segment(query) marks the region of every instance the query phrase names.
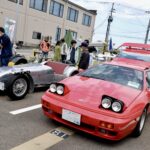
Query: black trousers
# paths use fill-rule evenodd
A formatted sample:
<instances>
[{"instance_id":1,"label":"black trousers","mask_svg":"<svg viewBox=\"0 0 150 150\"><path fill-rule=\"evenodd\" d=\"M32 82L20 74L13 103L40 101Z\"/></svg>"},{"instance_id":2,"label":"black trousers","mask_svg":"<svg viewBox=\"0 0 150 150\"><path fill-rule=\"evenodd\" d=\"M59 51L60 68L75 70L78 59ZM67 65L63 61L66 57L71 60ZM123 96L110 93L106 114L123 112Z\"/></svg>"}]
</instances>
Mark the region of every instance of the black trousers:
<instances>
[{"instance_id":1,"label":"black trousers","mask_svg":"<svg viewBox=\"0 0 150 150\"><path fill-rule=\"evenodd\" d=\"M65 55L61 55L61 59L62 63L65 63L67 56Z\"/></svg>"}]
</instances>

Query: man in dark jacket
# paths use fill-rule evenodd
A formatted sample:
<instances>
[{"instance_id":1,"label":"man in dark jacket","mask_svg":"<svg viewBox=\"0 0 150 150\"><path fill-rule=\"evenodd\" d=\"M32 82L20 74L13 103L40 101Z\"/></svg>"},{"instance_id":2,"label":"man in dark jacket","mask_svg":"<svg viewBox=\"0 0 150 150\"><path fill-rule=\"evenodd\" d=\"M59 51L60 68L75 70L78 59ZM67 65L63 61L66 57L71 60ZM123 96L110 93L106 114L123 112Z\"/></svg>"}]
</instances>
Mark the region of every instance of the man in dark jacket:
<instances>
[{"instance_id":1,"label":"man in dark jacket","mask_svg":"<svg viewBox=\"0 0 150 150\"><path fill-rule=\"evenodd\" d=\"M0 27L0 54L1 62L1 66L7 66L10 58L12 57L12 44L9 37L5 34L5 31L3 27Z\"/></svg>"},{"instance_id":2,"label":"man in dark jacket","mask_svg":"<svg viewBox=\"0 0 150 150\"><path fill-rule=\"evenodd\" d=\"M71 47L70 52L71 50L70 55L70 60L72 64L75 64L75 58L76 46L77 42L74 40L72 40L71 43Z\"/></svg>"},{"instance_id":3,"label":"man in dark jacket","mask_svg":"<svg viewBox=\"0 0 150 150\"><path fill-rule=\"evenodd\" d=\"M80 47L81 47L82 51L82 52L80 60L78 67L79 67L79 71L81 71L87 69L89 66L90 57L88 49L88 44L85 42L83 42Z\"/></svg>"}]
</instances>

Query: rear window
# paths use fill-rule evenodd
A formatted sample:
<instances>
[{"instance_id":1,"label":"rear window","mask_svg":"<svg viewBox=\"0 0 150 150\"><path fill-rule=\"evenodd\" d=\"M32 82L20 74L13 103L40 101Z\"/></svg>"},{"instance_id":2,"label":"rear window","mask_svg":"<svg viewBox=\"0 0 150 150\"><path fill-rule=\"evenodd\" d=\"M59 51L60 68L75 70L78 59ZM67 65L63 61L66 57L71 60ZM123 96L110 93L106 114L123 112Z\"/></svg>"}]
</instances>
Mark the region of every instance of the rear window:
<instances>
[{"instance_id":1,"label":"rear window","mask_svg":"<svg viewBox=\"0 0 150 150\"><path fill-rule=\"evenodd\" d=\"M123 58L133 59L147 62L150 62L150 55L148 54L142 54L134 53L130 52L122 51L119 55L118 57Z\"/></svg>"}]
</instances>

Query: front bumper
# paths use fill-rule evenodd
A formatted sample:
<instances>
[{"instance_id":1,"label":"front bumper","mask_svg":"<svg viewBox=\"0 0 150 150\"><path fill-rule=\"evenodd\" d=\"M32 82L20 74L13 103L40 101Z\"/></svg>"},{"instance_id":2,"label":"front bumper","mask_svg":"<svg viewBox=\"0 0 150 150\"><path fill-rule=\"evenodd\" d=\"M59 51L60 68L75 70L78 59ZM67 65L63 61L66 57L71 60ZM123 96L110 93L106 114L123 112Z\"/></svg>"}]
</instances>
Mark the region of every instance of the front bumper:
<instances>
[{"instance_id":1,"label":"front bumper","mask_svg":"<svg viewBox=\"0 0 150 150\"><path fill-rule=\"evenodd\" d=\"M90 112L84 109L75 107L76 106L69 105L61 101L57 101L56 99L51 99L46 95L45 94L42 98L42 108L45 115L50 118L61 123L71 127L99 137L111 140L120 140L130 134L134 129L137 123L137 119L136 118L131 120L127 119L122 119L114 118L109 116L105 116L101 114L93 113L95 112ZM77 125L63 119L62 118L62 111L63 109L70 110L79 114L81 114L81 125ZM107 124L112 125L108 128Z\"/></svg>"}]
</instances>

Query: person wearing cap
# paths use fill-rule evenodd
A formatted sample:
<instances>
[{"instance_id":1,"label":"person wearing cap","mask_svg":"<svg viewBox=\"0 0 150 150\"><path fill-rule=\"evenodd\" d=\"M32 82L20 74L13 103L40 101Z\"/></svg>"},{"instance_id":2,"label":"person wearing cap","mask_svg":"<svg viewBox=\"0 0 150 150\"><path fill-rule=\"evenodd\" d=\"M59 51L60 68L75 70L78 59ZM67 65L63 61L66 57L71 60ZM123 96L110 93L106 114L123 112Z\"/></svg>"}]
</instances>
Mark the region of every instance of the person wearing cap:
<instances>
[{"instance_id":1,"label":"person wearing cap","mask_svg":"<svg viewBox=\"0 0 150 150\"><path fill-rule=\"evenodd\" d=\"M88 69L89 65L90 57L88 49L88 44L86 42L82 42L84 43L81 43L80 48L81 46L82 52L78 67L79 69L79 71L84 71L82 70Z\"/></svg>"},{"instance_id":2,"label":"person wearing cap","mask_svg":"<svg viewBox=\"0 0 150 150\"><path fill-rule=\"evenodd\" d=\"M0 27L0 52L1 62L1 66L8 66L9 61L13 54L12 53L12 44L9 37L5 34L5 29L2 27Z\"/></svg>"},{"instance_id":3,"label":"person wearing cap","mask_svg":"<svg viewBox=\"0 0 150 150\"><path fill-rule=\"evenodd\" d=\"M86 39L83 41L88 44L89 47L89 41L90 40Z\"/></svg>"}]
</instances>

